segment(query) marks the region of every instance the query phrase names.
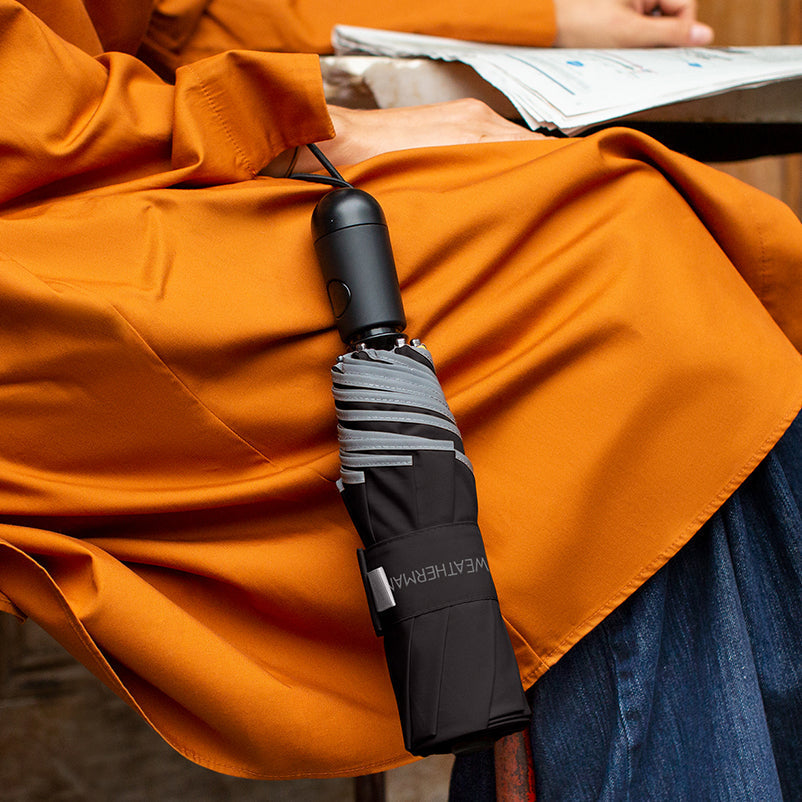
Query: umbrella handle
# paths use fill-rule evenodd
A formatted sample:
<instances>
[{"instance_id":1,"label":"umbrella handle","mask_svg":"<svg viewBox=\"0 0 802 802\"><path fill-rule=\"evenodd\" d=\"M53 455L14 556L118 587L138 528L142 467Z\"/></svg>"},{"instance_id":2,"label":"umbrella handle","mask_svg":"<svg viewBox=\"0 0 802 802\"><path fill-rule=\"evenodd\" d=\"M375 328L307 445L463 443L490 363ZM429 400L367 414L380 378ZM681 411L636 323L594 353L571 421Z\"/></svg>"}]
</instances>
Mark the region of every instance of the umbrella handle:
<instances>
[{"instance_id":1,"label":"umbrella handle","mask_svg":"<svg viewBox=\"0 0 802 802\"><path fill-rule=\"evenodd\" d=\"M326 284L327 293L340 335L344 343L353 348L362 343L370 347L389 350L396 346L398 337L407 325L386 221L379 203L364 190L349 187L331 190L318 203L311 218L316 250Z\"/></svg>"},{"instance_id":2,"label":"umbrella handle","mask_svg":"<svg viewBox=\"0 0 802 802\"><path fill-rule=\"evenodd\" d=\"M498 603L476 517L475 485L458 430L444 398L426 350L402 336L406 321L386 222L380 205L366 192L338 183L316 206L311 220L315 246L340 336L356 353L344 354L332 369L333 387L338 412L341 467L340 491L366 548L357 553L374 626L383 639L389 674L395 694L406 748L415 756L484 748L506 734L527 727L530 715L514 652ZM416 503L409 509L400 502L399 489L414 488ZM418 503L426 512L424 521L418 513ZM449 470L441 471L444 456Z\"/></svg>"}]
</instances>

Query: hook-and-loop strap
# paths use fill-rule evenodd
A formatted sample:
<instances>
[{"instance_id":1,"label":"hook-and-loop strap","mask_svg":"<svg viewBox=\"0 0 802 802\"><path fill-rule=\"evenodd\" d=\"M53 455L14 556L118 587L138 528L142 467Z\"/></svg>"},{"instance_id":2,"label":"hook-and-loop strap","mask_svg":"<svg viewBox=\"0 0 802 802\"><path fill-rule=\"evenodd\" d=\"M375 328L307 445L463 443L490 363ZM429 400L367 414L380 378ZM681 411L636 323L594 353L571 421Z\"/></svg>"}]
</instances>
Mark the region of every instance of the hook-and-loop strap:
<instances>
[{"instance_id":1,"label":"hook-and-loop strap","mask_svg":"<svg viewBox=\"0 0 802 802\"><path fill-rule=\"evenodd\" d=\"M437 526L412 532L359 550L358 555L374 626L379 635L392 624L436 610L478 600L497 598L480 530L475 523L457 523Z\"/></svg>"}]
</instances>

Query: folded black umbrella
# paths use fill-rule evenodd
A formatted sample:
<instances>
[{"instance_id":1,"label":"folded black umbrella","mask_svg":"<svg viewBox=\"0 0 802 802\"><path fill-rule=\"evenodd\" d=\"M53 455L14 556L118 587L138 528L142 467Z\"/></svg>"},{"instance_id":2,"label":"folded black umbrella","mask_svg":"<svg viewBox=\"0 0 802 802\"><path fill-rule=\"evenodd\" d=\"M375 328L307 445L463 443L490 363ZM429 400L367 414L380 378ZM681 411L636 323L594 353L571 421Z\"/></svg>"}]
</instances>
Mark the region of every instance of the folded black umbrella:
<instances>
[{"instance_id":1,"label":"folded black umbrella","mask_svg":"<svg viewBox=\"0 0 802 802\"><path fill-rule=\"evenodd\" d=\"M415 339L410 344L402 333L406 323L384 215L373 197L344 183L321 199L312 218L315 242L340 335L352 349L340 357L332 370L341 463L340 493L364 546L357 554L374 627L383 638L388 668L399 710L406 748L415 755L469 751L487 747L500 737L527 727L530 714L514 654L501 613L477 519L477 498L472 466L465 454L460 431L444 397L429 351ZM342 178L322 159L337 183Z\"/></svg>"},{"instance_id":2,"label":"folded black umbrella","mask_svg":"<svg viewBox=\"0 0 802 802\"><path fill-rule=\"evenodd\" d=\"M528 725L529 713L512 647L503 622L480 531L476 523L477 505L473 472L456 425L438 383L428 351L421 346L402 344L392 350L364 349L343 355L332 371L338 421L341 464L340 493L365 547L358 555L376 632L383 635L388 668L395 692L407 749L417 755L465 751L488 746L498 738Z\"/></svg>"}]
</instances>

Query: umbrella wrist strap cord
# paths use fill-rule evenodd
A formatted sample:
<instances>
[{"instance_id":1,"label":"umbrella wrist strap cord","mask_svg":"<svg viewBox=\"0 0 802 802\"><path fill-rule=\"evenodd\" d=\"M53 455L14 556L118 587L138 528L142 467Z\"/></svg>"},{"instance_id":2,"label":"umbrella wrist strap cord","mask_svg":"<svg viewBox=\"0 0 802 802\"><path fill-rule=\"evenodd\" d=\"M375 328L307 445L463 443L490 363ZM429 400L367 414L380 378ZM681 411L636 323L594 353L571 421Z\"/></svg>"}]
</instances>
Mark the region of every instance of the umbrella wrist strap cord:
<instances>
[{"instance_id":1,"label":"umbrella wrist strap cord","mask_svg":"<svg viewBox=\"0 0 802 802\"><path fill-rule=\"evenodd\" d=\"M437 610L471 602L497 599L480 531L475 523L457 523L427 528L372 545L358 552L360 567L376 635L382 635L385 627Z\"/></svg>"},{"instance_id":2,"label":"umbrella wrist strap cord","mask_svg":"<svg viewBox=\"0 0 802 802\"><path fill-rule=\"evenodd\" d=\"M313 183L318 183L330 186L344 188L353 188L353 185L346 181L333 164L327 158L317 146L313 144L309 144L305 146L315 157L327 172L328 176L315 173L302 173L289 171L286 177ZM297 156L291 166L292 167L297 160Z\"/></svg>"}]
</instances>

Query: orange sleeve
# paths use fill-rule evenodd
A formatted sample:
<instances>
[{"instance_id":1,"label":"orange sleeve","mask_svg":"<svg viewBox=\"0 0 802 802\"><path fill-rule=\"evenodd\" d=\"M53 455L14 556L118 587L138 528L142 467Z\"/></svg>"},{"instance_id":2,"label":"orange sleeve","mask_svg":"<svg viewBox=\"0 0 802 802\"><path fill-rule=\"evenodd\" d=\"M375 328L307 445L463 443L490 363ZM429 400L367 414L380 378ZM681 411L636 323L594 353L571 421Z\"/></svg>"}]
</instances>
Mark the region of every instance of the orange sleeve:
<instances>
[{"instance_id":1,"label":"orange sleeve","mask_svg":"<svg viewBox=\"0 0 802 802\"><path fill-rule=\"evenodd\" d=\"M340 0L335 3L316 0L273 2L262 0L246 4L239 0L210 0L201 16L197 16L197 6L178 17L161 14L161 6L174 4L175 0L162 0L157 6L154 20L160 21L158 28L152 23L145 46L156 52L161 62L173 67L231 48L242 48L269 51L331 53L331 31L335 24L347 24L473 40L536 46L550 46L557 32L552 0L502 0L496 3L488 3L481 0L442 0L399 3L394 0ZM181 36L170 36L171 27L179 26L182 19L186 22L191 19L194 25L193 33L188 37L183 25Z\"/></svg>"},{"instance_id":2,"label":"orange sleeve","mask_svg":"<svg viewBox=\"0 0 802 802\"><path fill-rule=\"evenodd\" d=\"M317 53L330 50L331 29L336 24L349 24L463 39L511 44L550 46L557 34L552 0L503 0L496 2L481 0L436 0L399 3L394 0L341 0L335 4L315 0L303 0L295 3L287 3L274 12L286 27L286 44L290 49L305 50L311 45ZM209 10L215 9L213 1Z\"/></svg>"},{"instance_id":3,"label":"orange sleeve","mask_svg":"<svg viewBox=\"0 0 802 802\"><path fill-rule=\"evenodd\" d=\"M122 53L106 53L95 58L61 38L31 12L12 0L0 0L0 63L4 77L0 85L0 102L4 111L0 132L0 147L4 154L4 168L0 177L0 204L50 185L61 194L164 173L163 185L178 183L222 183L248 179L288 146L329 138L333 133L326 109L318 63L315 56L229 52L179 70L175 86L165 83L138 59Z\"/></svg>"}]
</instances>

